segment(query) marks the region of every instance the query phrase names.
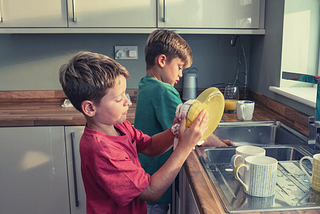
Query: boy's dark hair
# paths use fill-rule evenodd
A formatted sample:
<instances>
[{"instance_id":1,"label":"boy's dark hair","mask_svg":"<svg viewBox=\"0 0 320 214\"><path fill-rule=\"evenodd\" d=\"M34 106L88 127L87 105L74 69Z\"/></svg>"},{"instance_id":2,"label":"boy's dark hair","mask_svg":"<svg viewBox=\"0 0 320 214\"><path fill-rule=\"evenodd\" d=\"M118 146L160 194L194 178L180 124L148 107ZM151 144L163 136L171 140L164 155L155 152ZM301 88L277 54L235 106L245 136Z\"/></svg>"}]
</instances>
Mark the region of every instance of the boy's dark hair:
<instances>
[{"instance_id":1,"label":"boy's dark hair","mask_svg":"<svg viewBox=\"0 0 320 214\"><path fill-rule=\"evenodd\" d=\"M155 58L161 54L165 54L169 61L169 62L174 58L178 57L185 63L184 68L190 67L192 63L193 59L192 51L190 47L186 41L179 35L173 31L167 30L156 30L150 34L147 41L145 48L145 58L147 69L151 68L155 63Z\"/></svg>"},{"instance_id":2,"label":"boy's dark hair","mask_svg":"<svg viewBox=\"0 0 320 214\"><path fill-rule=\"evenodd\" d=\"M82 112L81 105L84 100L89 100L99 105L101 99L106 93L108 89L114 87L115 80L119 75L123 75L125 78L129 78L129 73L124 67L114 60L104 55L96 53L88 52L80 52L73 57L72 57L69 63L65 64L60 67L59 75L59 79L62 86L64 92L73 105L78 111Z\"/></svg>"}]
</instances>

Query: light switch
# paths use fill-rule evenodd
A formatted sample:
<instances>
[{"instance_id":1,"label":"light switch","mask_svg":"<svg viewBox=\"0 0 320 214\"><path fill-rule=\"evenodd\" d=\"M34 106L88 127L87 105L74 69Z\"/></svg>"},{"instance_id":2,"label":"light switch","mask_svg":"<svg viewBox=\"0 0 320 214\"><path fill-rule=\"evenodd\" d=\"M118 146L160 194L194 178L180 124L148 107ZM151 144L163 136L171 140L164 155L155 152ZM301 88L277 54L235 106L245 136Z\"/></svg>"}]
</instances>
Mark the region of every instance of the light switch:
<instances>
[{"instance_id":1,"label":"light switch","mask_svg":"<svg viewBox=\"0 0 320 214\"><path fill-rule=\"evenodd\" d=\"M136 46L115 46L115 59L138 59L138 47Z\"/></svg>"},{"instance_id":2,"label":"light switch","mask_svg":"<svg viewBox=\"0 0 320 214\"><path fill-rule=\"evenodd\" d=\"M137 55L137 51L133 50L129 50L129 56L130 58L138 56Z\"/></svg>"}]
</instances>

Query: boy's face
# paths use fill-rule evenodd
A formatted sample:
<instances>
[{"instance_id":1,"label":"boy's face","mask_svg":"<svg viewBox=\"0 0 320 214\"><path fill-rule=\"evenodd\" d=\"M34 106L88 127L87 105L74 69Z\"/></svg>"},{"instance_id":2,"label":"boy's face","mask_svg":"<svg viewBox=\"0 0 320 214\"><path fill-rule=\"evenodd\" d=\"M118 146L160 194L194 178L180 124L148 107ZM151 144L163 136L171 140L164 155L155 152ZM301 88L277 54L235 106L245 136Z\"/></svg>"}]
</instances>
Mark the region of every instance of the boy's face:
<instances>
[{"instance_id":1,"label":"boy's face","mask_svg":"<svg viewBox=\"0 0 320 214\"><path fill-rule=\"evenodd\" d=\"M179 80L182 76L182 71L184 66L184 62L178 57L173 59L169 62L166 58L166 62L163 68L164 69L161 76L161 81L169 84L173 86L178 83Z\"/></svg>"},{"instance_id":2,"label":"boy's face","mask_svg":"<svg viewBox=\"0 0 320 214\"><path fill-rule=\"evenodd\" d=\"M126 79L124 76L120 75L120 76L116 78L114 87L113 88L109 88L107 93L101 100L99 105L95 105L95 110L96 112L95 117L96 123L100 123L102 125L112 125L121 123L125 121L130 101L126 96L125 94L126 90Z\"/></svg>"}]
</instances>

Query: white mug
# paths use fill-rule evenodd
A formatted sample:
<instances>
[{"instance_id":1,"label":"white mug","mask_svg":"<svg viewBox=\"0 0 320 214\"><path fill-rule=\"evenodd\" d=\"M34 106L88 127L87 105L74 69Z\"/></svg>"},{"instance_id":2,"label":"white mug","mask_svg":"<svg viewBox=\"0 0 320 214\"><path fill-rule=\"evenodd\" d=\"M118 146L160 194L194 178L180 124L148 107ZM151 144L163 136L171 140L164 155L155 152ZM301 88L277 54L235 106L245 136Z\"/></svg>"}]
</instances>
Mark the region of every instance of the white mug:
<instances>
[{"instance_id":1,"label":"white mug","mask_svg":"<svg viewBox=\"0 0 320 214\"><path fill-rule=\"evenodd\" d=\"M265 149L261 147L251 146L240 146L236 148L236 154L233 155L231 159L231 165L234 169L238 164L243 163L244 163L244 159L249 156L265 156L266 151L265 150ZM241 172L240 174L242 174Z\"/></svg>"},{"instance_id":2,"label":"white mug","mask_svg":"<svg viewBox=\"0 0 320 214\"><path fill-rule=\"evenodd\" d=\"M248 202L248 207L261 208L267 208L274 207L275 205L275 195L268 197L247 197L246 199L247 204Z\"/></svg>"},{"instance_id":3,"label":"white mug","mask_svg":"<svg viewBox=\"0 0 320 214\"><path fill-rule=\"evenodd\" d=\"M320 154L316 154L312 156L314 157L304 156L304 157L300 159L300 167L303 172L307 175L311 183L312 188L317 191L320 191ZM302 164L302 161L305 159L307 159L311 161L312 165L312 177L307 173Z\"/></svg>"},{"instance_id":4,"label":"white mug","mask_svg":"<svg viewBox=\"0 0 320 214\"><path fill-rule=\"evenodd\" d=\"M237 116L238 120L252 120L254 109L255 102L254 101L242 100L238 100L236 104L236 108Z\"/></svg>"},{"instance_id":5,"label":"white mug","mask_svg":"<svg viewBox=\"0 0 320 214\"><path fill-rule=\"evenodd\" d=\"M264 156L250 156L246 157L244 163L238 164L235 169L234 173L237 180L243 185L245 193L252 196L261 197L267 197L271 196L275 194L276 178L278 161L272 157ZM245 168L244 177L243 181L239 176L239 171L241 168Z\"/></svg>"},{"instance_id":6,"label":"white mug","mask_svg":"<svg viewBox=\"0 0 320 214\"><path fill-rule=\"evenodd\" d=\"M233 155L231 159L231 166L232 166L234 170L236 166L241 163L244 163L244 159L247 157L252 156L265 156L266 151L263 148L254 146L240 146L236 148L236 154ZM243 168L239 170L240 177L243 178L244 174L244 170Z\"/></svg>"}]
</instances>

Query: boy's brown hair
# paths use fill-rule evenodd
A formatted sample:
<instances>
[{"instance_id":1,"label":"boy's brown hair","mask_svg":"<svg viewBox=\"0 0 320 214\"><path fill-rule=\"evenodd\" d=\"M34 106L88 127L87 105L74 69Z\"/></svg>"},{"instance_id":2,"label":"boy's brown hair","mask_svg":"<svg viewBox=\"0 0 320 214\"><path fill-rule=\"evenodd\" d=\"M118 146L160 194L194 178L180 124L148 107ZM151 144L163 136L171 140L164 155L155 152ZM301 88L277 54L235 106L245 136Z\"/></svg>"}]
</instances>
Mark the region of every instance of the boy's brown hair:
<instances>
[{"instance_id":1,"label":"boy's brown hair","mask_svg":"<svg viewBox=\"0 0 320 214\"><path fill-rule=\"evenodd\" d=\"M147 41L145 48L145 58L147 69L149 69L155 64L155 60L158 55L163 54L168 58L169 62L174 58L178 57L185 63L184 68L190 67L192 63L193 59L192 51L190 47L186 41L179 35L173 31L167 30L156 30L150 34Z\"/></svg>"},{"instance_id":2,"label":"boy's brown hair","mask_svg":"<svg viewBox=\"0 0 320 214\"><path fill-rule=\"evenodd\" d=\"M84 100L89 100L99 105L101 98L106 94L108 89L114 87L115 80L119 75L123 75L125 78L129 78L129 73L124 67L114 60L104 55L96 53L88 52L80 52L73 57L72 57L70 61L60 67L59 75L59 79L62 86L64 92L73 105L78 111L82 112L81 105Z\"/></svg>"}]
</instances>

